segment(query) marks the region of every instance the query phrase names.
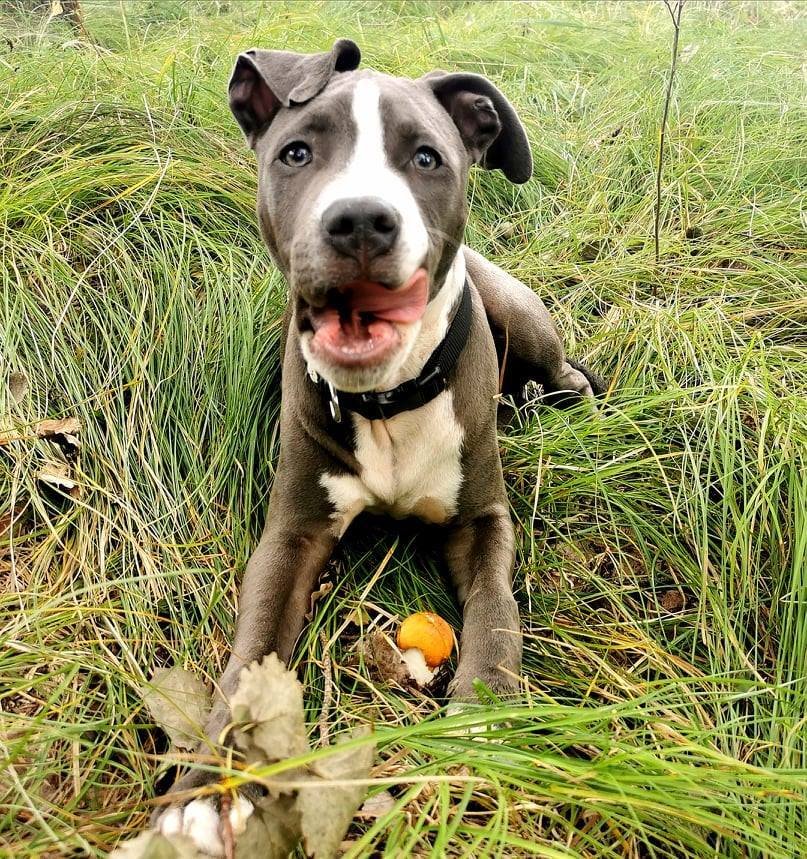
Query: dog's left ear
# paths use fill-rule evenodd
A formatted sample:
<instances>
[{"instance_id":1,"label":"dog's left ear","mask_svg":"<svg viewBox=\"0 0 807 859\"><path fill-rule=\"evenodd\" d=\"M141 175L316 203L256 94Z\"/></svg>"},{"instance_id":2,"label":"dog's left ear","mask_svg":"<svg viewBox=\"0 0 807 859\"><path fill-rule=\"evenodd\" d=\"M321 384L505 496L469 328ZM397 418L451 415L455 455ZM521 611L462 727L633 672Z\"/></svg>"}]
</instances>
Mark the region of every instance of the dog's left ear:
<instances>
[{"instance_id":1,"label":"dog's left ear","mask_svg":"<svg viewBox=\"0 0 807 859\"><path fill-rule=\"evenodd\" d=\"M488 169L500 169L510 181L521 185L532 176L532 156L525 130L515 110L503 94L485 77L470 73L448 73L437 71L428 74L421 78L431 89L453 120L473 161Z\"/></svg>"}]
</instances>

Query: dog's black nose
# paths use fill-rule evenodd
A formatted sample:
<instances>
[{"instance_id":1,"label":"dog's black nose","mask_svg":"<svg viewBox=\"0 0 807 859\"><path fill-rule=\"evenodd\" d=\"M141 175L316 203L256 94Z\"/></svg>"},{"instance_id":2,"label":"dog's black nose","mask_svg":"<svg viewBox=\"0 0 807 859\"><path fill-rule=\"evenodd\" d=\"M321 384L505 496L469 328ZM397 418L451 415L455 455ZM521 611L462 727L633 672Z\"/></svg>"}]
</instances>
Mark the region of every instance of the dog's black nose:
<instances>
[{"instance_id":1,"label":"dog's black nose","mask_svg":"<svg viewBox=\"0 0 807 859\"><path fill-rule=\"evenodd\" d=\"M331 204L322 215L322 225L326 241L340 253L362 261L369 260L389 251L394 245L400 230L400 217L397 212L381 199L372 197L363 197L337 201Z\"/></svg>"}]
</instances>

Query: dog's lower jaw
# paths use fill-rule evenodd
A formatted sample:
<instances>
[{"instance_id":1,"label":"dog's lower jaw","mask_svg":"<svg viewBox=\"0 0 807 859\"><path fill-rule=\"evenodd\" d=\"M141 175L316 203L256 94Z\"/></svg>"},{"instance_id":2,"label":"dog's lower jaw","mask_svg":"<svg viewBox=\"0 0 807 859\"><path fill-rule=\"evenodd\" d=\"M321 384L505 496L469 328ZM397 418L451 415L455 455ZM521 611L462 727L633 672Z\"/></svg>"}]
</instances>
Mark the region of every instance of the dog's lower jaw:
<instances>
[{"instance_id":1,"label":"dog's lower jaw","mask_svg":"<svg viewBox=\"0 0 807 859\"><path fill-rule=\"evenodd\" d=\"M407 380L418 376L429 357L446 335L450 323L452 311L457 304L461 295L466 276L465 261L461 248L456 254L442 285L428 305L421 321L420 329L399 367L384 379L382 390L391 388Z\"/></svg>"},{"instance_id":2,"label":"dog's lower jaw","mask_svg":"<svg viewBox=\"0 0 807 859\"><path fill-rule=\"evenodd\" d=\"M341 367L323 360L313 352L310 345L313 338L312 332L302 332L299 337L301 349L309 375L315 378L320 377L332 385L335 389L355 393L376 390L384 390L395 385L386 386L386 380L397 373L406 360L419 333L421 325L420 321L409 323L400 323L395 326L400 338L400 345L389 359L375 366L371 365L350 367Z\"/></svg>"}]
</instances>

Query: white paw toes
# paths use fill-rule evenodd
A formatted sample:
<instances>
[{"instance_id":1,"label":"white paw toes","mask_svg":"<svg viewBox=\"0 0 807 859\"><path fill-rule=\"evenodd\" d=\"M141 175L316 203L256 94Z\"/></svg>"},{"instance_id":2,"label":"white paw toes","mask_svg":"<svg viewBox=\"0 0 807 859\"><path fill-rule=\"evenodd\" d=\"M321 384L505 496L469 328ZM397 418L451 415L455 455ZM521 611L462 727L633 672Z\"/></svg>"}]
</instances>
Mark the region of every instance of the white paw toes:
<instances>
[{"instance_id":1,"label":"white paw toes","mask_svg":"<svg viewBox=\"0 0 807 859\"><path fill-rule=\"evenodd\" d=\"M168 837L182 834L182 810L178 808L169 808L159 819L157 826L158 830L164 835Z\"/></svg>"},{"instance_id":2,"label":"white paw toes","mask_svg":"<svg viewBox=\"0 0 807 859\"><path fill-rule=\"evenodd\" d=\"M252 802L239 794L237 794L232 804L230 812L230 822L233 833L236 837L243 833L246 829L247 821L254 811L254 806Z\"/></svg>"},{"instance_id":3,"label":"white paw toes","mask_svg":"<svg viewBox=\"0 0 807 859\"><path fill-rule=\"evenodd\" d=\"M157 830L168 837L182 834L189 838L198 850L212 857L220 857L224 855L224 846L220 830L220 814L217 806L213 799L205 798L192 801L182 808L173 807L168 809L159 819L156 826ZM233 801L229 813L230 825L234 836L237 837L245 831L247 821L254 809L253 803L238 794Z\"/></svg>"},{"instance_id":4,"label":"white paw toes","mask_svg":"<svg viewBox=\"0 0 807 859\"><path fill-rule=\"evenodd\" d=\"M182 830L183 834L190 838L197 849L212 856L217 857L223 856L224 852L223 842L219 833L219 813L211 799L198 799L192 801L184 808Z\"/></svg>"}]
</instances>

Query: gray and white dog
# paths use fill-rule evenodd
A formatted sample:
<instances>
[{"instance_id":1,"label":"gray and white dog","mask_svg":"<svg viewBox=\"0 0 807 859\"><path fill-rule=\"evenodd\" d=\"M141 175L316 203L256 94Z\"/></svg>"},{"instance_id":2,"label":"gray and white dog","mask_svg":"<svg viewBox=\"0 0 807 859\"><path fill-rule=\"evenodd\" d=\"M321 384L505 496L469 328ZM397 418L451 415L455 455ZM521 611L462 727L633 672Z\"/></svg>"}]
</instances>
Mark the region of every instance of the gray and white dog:
<instances>
[{"instance_id":1,"label":"gray and white dog","mask_svg":"<svg viewBox=\"0 0 807 859\"><path fill-rule=\"evenodd\" d=\"M562 342L542 301L530 289L461 243L467 215L466 185L471 165L501 170L512 183L530 179L533 160L524 128L510 103L490 81L476 74L435 72L413 81L358 68L360 53L354 42L339 40L330 52L312 55L254 49L239 56L229 86L230 106L259 162L258 215L263 238L290 287L283 334L280 454L264 532L245 572L232 651L206 731L206 751L221 742L230 716L227 702L243 667L271 652L289 660L321 571L354 517L366 510L444 525L447 564L464 614L458 666L450 688L454 699L473 698L476 677L501 694L517 689L522 647L517 606L512 591L514 541L497 442L499 393L518 393L530 379L538 381L548 396L592 397L602 385L594 374L566 359ZM185 832L212 856L222 851L217 812L209 799L160 809L154 821L163 832ZM192 772L172 788L184 792L211 779L210 773ZM242 796L231 812L236 833L253 806Z\"/></svg>"}]
</instances>

